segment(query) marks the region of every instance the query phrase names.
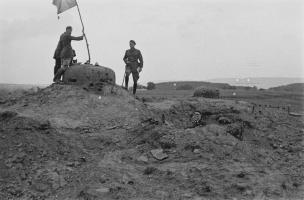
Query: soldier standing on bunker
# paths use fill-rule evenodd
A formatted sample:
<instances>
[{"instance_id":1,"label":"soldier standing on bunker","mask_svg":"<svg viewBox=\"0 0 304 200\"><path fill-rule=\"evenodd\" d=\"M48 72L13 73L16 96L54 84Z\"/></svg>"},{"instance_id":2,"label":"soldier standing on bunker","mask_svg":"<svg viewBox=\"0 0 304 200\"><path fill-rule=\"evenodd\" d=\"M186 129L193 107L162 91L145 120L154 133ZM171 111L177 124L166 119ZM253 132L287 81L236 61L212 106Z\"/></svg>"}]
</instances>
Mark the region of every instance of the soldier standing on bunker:
<instances>
[{"instance_id":1,"label":"soldier standing on bunker","mask_svg":"<svg viewBox=\"0 0 304 200\"><path fill-rule=\"evenodd\" d=\"M55 59L54 74L54 78L57 72L60 68L61 66L61 62L60 53L62 49L62 38L64 34L65 33L61 34L58 44L53 57Z\"/></svg>"},{"instance_id":2,"label":"soldier standing on bunker","mask_svg":"<svg viewBox=\"0 0 304 200\"><path fill-rule=\"evenodd\" d=\"M125 74L125 89L128 89L128 85L129 79L130 74L132 73L133 81L133 94L135 95L137 87L137 82L139 78L139 74L142 70L143 66L143 59L140 50L134 48L136 44L134 40L130 40L129 45L130 45L130 49L126 50L125 54L123 59L126 65Z\"/></svg>"},{"instance_id":3,"label":"soldier standing on bunker","mask_svg":"<svg viewBox=\"0 0 304 200\"><path fill-rule=\"evenodd\" d=\"M83 40L84 34L83 32L83 36L76 37L72 36L71 35L72 31L72 27L71 26L67 26L69 27L66 27L66 32L65 32L60 36L60 40L58 43L57 48L56 48L54 57L56 61L56 65L54 69L55 76L54 77L53 81L57 83L60 82L61 77L69 66L75 54L74 50L72 49L71 42L73 40ZM60 60L60 66L62 67L58 67L59 63L59 58Z\"/></svg>"}]
</instances>

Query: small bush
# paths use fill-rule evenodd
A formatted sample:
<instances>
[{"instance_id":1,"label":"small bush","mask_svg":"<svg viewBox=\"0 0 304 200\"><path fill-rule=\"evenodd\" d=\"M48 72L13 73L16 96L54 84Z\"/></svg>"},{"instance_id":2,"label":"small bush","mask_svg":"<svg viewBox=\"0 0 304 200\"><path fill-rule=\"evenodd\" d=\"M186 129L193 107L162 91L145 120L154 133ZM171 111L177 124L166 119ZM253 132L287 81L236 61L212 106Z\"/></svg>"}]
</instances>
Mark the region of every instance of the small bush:
<instances>
[{"instance_id":1,"label":"small bush","mask_svg":"<svg viewBox=\"0 0 304 200\"><path fill-rule=\"evenodd\" d=\"M151 82L148 82L147 84L147 88L148 90L152 90L156 88L156 87L155 83Z\"/></svg>"},{"instance_id":2,"label":"small bush","mask_svg":"<svg viewBox=\"0 0 304 200\"><path fill-rule=\"evenodd\" d=\"M219 98L220 92L219 94L219 90L215 89L210 89L202 87L197 88L194 92L194 95L192 96L197 97L213 98Z\"/></svg>"}]
</instances>

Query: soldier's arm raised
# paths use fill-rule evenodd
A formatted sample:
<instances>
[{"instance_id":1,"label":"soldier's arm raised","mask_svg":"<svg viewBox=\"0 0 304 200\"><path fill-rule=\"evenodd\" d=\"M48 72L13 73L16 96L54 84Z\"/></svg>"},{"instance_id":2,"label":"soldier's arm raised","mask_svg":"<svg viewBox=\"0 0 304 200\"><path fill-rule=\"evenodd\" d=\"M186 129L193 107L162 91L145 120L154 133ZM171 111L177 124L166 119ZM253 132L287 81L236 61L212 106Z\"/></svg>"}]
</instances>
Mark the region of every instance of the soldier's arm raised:
<instances>
[{"instance_id":1,"label":"soldier's arm raised","mask_svg":"<svg viewBox=\"0 0 304 200\"><path fill-rule=\"evenodd\" d=\"M83 40L83 36L76 37L72 36L70 36L70 39L73 40L79 40L77 41L82 40Z\"/></svg>"}]
</instances>

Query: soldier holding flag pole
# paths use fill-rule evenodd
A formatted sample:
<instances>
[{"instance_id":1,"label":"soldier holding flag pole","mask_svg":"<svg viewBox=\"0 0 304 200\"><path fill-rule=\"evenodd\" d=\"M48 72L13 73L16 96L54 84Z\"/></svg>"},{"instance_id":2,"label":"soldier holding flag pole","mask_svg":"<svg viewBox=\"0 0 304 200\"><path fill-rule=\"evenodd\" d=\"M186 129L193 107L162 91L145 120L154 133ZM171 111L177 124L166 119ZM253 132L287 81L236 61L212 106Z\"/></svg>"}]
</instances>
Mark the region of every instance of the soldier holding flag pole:
<instances>
[{"instance_id":1,"label":"soldier holding flag pole","mask_svg":"<svg viewBox=\"0 0 304 200\"><path fill-rule=\"evenodd\" d=\"M87 48L88 56L88 61L85 63L90 63L91 60L89 46L87 38L84 32L84 26L82 18L80 11L79 6L76 0L53 0L53 6L54 4L57 8L57 13L58 15L63 12L67 10L76 6L77 6L77 8L79 15L82 26L82 29L83 35L85 39Z\"/></svg>"},{"instance_id":2,"label":"soldier holding flag pole","mask_svg":"<svg viewBox=\"0 0 304 200\"><path fill-rule=\"evenodd\" d=\"M57 83L59 83L62 75L63 75L66 70L70 65L75 54L74 50L72 49L71 42L73 40L83 40L83 38L85 35L77 37L71 36L72 31L72 27L71 26L67 26L69 27L66 27L66 31L61 35L56 49L55 52L54 58L56 59L59 57L61 61L61 65L60 69L58 69L54 77L53 81Z\"/></svg>"}]
</instances>

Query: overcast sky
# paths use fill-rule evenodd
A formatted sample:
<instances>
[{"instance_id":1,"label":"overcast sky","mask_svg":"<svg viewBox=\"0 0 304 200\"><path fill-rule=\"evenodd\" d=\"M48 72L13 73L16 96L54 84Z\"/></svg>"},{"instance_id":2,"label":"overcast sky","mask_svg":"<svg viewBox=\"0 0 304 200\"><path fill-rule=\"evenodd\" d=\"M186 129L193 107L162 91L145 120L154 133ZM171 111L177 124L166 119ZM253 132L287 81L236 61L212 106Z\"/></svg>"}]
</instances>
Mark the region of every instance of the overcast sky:
<instances>
[{"instance_id":1,"label":"overcast sky","mask_svg":"<svg viewBox=\"0 0 304 200\"><path fill-rule=\"evenodd\" d=\"M86 33L90 46L92 61L113 69L116 73L117 83L121 84L124 71L123 55L128 46L129 39L134 39L137 43L136 48L141 50L144 60L144 68L139 82L171 80L204 80L225 77L304 77L303 63L304 27L303 11L304 5L302 0L148 0L78 0L84 20ZM73 26L73 35L79 36L82 29L76 7L61 14L59 21L56 14L56 7L52 5L52 0L0 0L0 83L33 83L46 84L52 82L54 61L52 57L60 35L68 24ZM71 44L76 51L78 60L84 62L87 58L85 41L76 41Z\"/></svg>"}]
</instances>

